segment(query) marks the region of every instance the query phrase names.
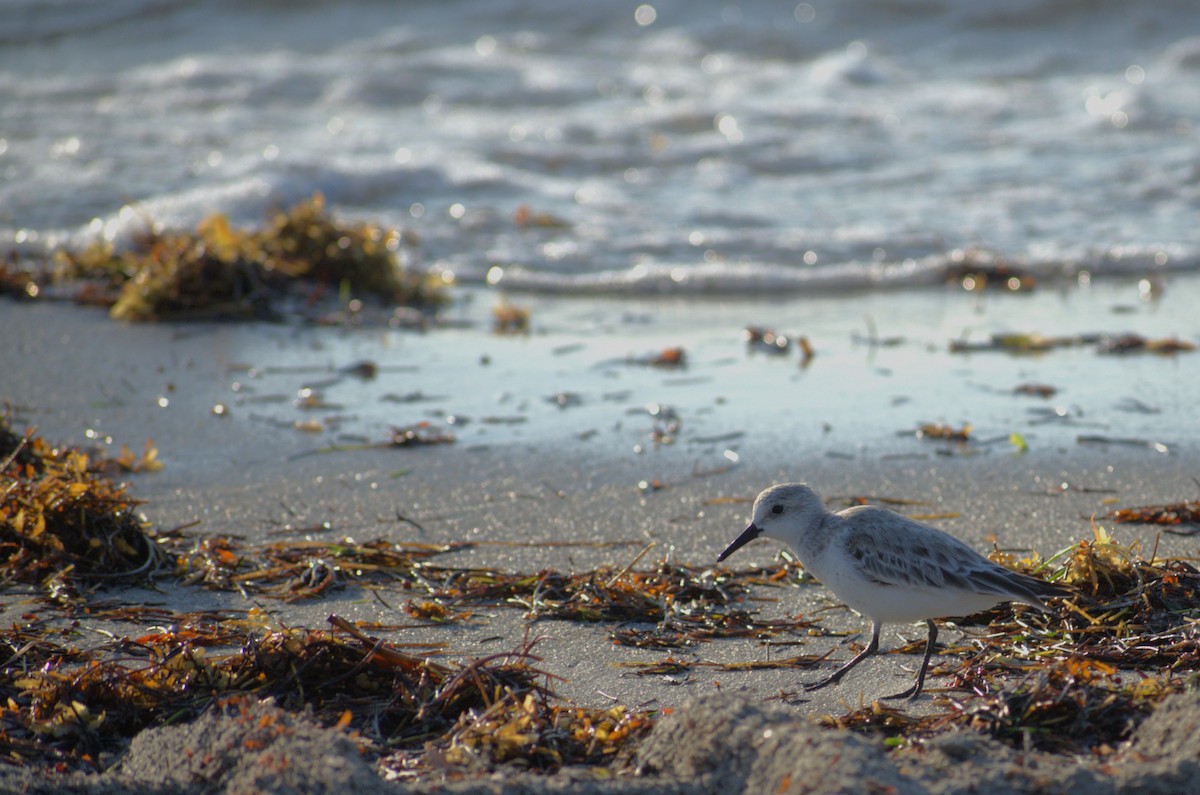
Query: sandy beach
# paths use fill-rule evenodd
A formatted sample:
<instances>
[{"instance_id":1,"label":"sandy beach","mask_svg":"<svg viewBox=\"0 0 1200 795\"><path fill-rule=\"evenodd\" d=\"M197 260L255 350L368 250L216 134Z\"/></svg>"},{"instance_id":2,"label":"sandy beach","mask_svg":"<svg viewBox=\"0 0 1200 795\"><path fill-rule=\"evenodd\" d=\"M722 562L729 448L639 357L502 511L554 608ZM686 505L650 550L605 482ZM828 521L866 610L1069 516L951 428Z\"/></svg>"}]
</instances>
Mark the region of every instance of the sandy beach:
<instances>
[{"instance_id":1,"label":"sandy beach","mask_svg":"<svg viewBox=\"0 0 1200 795\"><path fill-rule=\"evenodd\" d=\"M985 552L993 546L1051 554L1092 535L1091 518L1119 506L1158 504L1192 498L1200 459L1185 384L1196 384L1194 357L1099 357L1094 350L1055 350L1038 356L948 354L947 345L972 318L972 332L1017 325L1053 335L1117 325L1184 333L1171 304L1113 316L1126 286L1113 285L1095 293L981 304L961 293L917 300L939 307L936 318L886 314L869 299L779 302L573 304L569 299L513 297L531 309L533 334L501 338L490 333L491 294L474 293L447 314L456 326L424 333L248 324L122 325L98 312L54 304L0 305L3 394L22 424L64 444L140 448L151 438L165 468L131 477L130 490L156 528L259 540L307 538L477 543L446 558L455 564L521 571L622 568L653 541L640 566L662 559L703 567L745 526L752 496L769 483L806 479L832 503L858 495L912 501L902 506ZM1194 745L1156 762L1136 738L1118 776L1085 761L1021 753L983 737L964 737L893 756L871 737L811 728L809 718L846 713L907 684L921 653L883 655L865 664L839 686L803 695L797 685L814 674L796 670L720 671L698 666L683 675L633 676L627 665L662 660L665 652L614 645L608 624L524 620L519 609L479 610L471 622L382 635L389 641L446 643L457 660L514 649L528 630L562 700L582 705L666 711L638 757L644 776L601 780L587 773L396 783L396 787L462 792L575 791L858 791L871 780L908 792L1019 791L1086 782L1114 790L1161 791L1197 763ZM299 718L268 752L303 760L286 775L270 774L258 753L238 748L235 718L210 716L197 725L148 730L109 773L51 782L26 769L5 769L4 784L18 790L102 786L118 791L359 791L382 785L350 743ZM280 626L323 628L330 613L361 622L395 623L396 607L353 586L291 604L161 582L158 590L106 590L105 598L171 606L263 607ZM866 624L810 582L758 591L755 608L773 617L814 616L828 634L799 639L799 651L844 660ZM817 354L809 364L748 349L739 334L750 323L807 335ZM783 653L748 639L726 639L671 652L695 664L746 661ZM1115 529L1119 542L1184 556L1196 553L1193 539L1131 524ZM415 448L371 448L395 427L423 421L456 437L454 443ZM163 761L209 744L232 755L223 775L211 777ZM913 431L921 421L974 426L970 443L950 444L918 439ZM891 348L856 343L866 313L904 341ZM1049 401L1012 395L1023 381L1055 384L1060 393ZM686 350L686 367L666 368L644 364L671 345ZM770 562L778 546L760 541L738 553L739 563ZM890 648L924 637L920 626L888 628L883 644ZM10 623L31 604L18 588L2 599ZM814 784L811 755L846 754ZM379 367L373 380L338 372L366 359ZM936 695L900 707L917 716L937 709ZM296 408L304 388L322 396L317 409ZM981 627L949 628L943 641L967 639ZM947 683L935 670L927 686L934 694ZM1180 713L1195 724L1198 707L1190 701ZM295 423L313 420L321 432L298 430ZM980 784L1022 770L1002 786ZM1010 434L1020 433L1028 448L1019 452ZM1062 406L1056 422L1037 421ZM965 764L971 774L942 775Z\"/></svg>"}]
</instances>

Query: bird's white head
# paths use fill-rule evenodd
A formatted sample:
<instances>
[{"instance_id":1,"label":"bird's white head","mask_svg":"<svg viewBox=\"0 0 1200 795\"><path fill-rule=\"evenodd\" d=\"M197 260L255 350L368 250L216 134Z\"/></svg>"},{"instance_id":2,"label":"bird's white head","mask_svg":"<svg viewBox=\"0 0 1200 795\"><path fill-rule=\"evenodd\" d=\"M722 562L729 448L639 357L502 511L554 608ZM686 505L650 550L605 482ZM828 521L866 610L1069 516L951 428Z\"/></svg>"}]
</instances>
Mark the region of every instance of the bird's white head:
<instances>
[{"instance_id":1,"label":"bird's white head","mask_svg":"<svg viewBox=\"0 0 1200 795\"><path fill-rule=\"evenodd\" d=\"M751 524L718 557L719 563L745 544L761 536L783 542L793 549L801 547L803 538L820 525L827 513L825 506L821 498L804 483L792 483L773 486L760 493L754 503Z\"/></svg>"}]
</instances>

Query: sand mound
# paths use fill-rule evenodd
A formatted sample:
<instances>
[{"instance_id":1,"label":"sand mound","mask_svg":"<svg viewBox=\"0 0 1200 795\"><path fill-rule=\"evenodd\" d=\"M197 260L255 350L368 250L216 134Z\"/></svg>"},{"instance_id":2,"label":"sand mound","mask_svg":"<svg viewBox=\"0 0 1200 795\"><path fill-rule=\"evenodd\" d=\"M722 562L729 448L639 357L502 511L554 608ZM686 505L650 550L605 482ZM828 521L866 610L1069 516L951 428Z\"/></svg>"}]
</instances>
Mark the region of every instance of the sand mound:
<instances>
[{"instance_id":1,"label":"sand mound","mask_svg":"<svg viewBox=\"0 0 1200 795\"><path fill-rule=\"evenodd\" d=\"M189 724L147 730L133 740L122 762L104 775L50 777L21 769L0 772L0 790L25 792L244 793L455 793L459 795L558 795L562 793L660 795L667 793L883 793L947 795L1070 792L1153 795L1194 791L1200 776L1200 693L1172 696L1134 732L1129 742L1114 755L1099 761L1017 750L988 737L966 732L951 733L914 748L890 753L871 737L820 728L788 706L751 701L740 696L715 693L693 698L661 719L637 752L638 775L606 779L587 769L567 769L549 778L512 770L459 781L392 783L383 781L349 736L268 704L234 701Z\"/></svg>"}]
</instances>

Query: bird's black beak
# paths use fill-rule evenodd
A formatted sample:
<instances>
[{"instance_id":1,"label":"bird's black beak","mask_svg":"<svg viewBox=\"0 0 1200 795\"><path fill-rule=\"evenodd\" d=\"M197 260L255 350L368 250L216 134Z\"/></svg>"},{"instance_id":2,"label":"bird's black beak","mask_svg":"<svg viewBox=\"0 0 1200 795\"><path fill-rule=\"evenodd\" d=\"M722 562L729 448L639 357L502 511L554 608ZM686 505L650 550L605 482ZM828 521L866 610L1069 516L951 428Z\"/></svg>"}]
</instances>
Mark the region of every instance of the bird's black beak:
<instances>
[{"instance_id":1,"label":"bird's black beak","mask_svg":"<svg viewBox=\"0 0 1200 795\"><path fill-rule=\"evenodd\" d=\"M717 561L720 562L724 560L734 552L749 542L761 536L762 530L752 523L718 556Z\"/></svg>"}]
</instances>

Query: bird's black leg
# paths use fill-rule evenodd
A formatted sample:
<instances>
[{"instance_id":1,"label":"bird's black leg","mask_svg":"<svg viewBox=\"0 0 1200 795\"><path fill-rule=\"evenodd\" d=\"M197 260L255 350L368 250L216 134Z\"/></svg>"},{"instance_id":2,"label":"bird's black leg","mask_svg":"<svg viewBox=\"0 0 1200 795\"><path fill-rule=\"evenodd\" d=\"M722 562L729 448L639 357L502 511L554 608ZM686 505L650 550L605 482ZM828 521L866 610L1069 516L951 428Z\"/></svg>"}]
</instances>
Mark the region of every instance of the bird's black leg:
<instances>
[{"instance_id":1,"label":"bird's black leg","mask_svg":"<svg viewBox=\"0 0 1200 795\"><path fill-rule=\"evenodd\" d=\"M878 648L881 625L879 621L873 621L872 636L870 641L866 648L824 680L804 685L804 691L813 691L838 682L845 674L859 663L876 652Z\"/></svg>"},{"instance_id":2,"label":"bird's black leg","mask_svg":"<svg viewBox=\"0 0 1200 795\"><path fill-rule=\"evenodd\" d=\"M927 619L929 633L922 663L918 673L916 681L913 686L903 692L883 697L885 699L898 699L903 698L914 699L921 693L925 677L937 636L937 627L932 619Z\"/></svg>"}]
</instances>

